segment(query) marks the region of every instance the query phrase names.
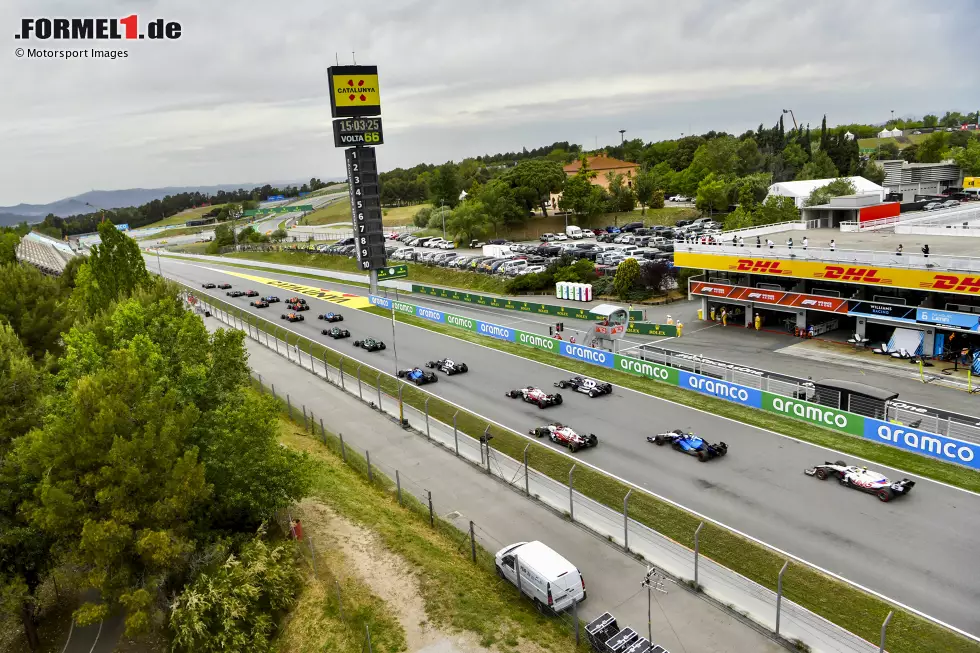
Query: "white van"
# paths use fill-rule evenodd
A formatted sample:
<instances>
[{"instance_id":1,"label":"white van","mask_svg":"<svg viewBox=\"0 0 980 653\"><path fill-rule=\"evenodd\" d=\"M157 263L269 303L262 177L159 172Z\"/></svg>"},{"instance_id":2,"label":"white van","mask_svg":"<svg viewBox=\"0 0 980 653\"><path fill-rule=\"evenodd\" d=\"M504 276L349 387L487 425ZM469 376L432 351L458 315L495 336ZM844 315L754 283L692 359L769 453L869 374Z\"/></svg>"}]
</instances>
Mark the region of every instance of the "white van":
<instances>
[{"instance_id":1,"label":"white van","mask_svg":"<svg viewBox=\"0 0 980 653\"><path fill-rule=\"evenodd\" d=\"M497 552L495 558L497 574L520 588L522 592L532 600L539 611L548 609L557 613L572 607L573 603L584 601L587 596L583 577L577 568L555 551L539 541L515 543ZM520 572L519 579L515 568L519 568Z\"/></svg>"},{"instance_id":2,"label":"white van","mask_svg":"<svg viewBox=\"0 0 980 653\"><path fill-rule=\"evenodd\" d=\"M583 238L583 232L581 228L577 226L571 225L567 225L565 232L568 237L575 240Z\"/></svg>"},{"instance_id":3,"label":"white van","mask_svg":"<svg viewBox=\"0 0 980 653\"><path fill-rule=\"evenodd\" d=\"M529 263L524 259L516 259L502 265L497 271L505 275L513 275L523 268L527 267Z\"/></svg>"}]
</instances>

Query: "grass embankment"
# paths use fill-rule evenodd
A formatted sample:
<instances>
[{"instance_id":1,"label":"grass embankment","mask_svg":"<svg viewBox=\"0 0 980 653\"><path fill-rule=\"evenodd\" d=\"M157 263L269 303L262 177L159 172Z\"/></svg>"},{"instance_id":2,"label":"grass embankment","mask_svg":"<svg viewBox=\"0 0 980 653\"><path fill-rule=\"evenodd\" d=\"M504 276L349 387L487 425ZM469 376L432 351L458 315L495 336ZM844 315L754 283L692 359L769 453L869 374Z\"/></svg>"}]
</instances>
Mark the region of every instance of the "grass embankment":
<instances>
[{"instance_id":1,"label":"grass embankment","mask_svg":"<svg viewBox=\"0 0 980 653\"><path fill-rule=\"evenodd\" d=\"M880 145L884 145L887 143L891 143L897 146L901 150L913 144L921 144L931 134L911 134L900 139L893 137L881 138L875 137L858 139L858 145L860 149L876 148Z\"/></svg>"},{"instance_id":2,"label":"grass embankment","mask_svg":"<svg viewBox=\"0 0 980 653\"><path fill-rule=\"evenodd\" d=\"M314 433L308 434L296 423L285 421L280 441L285 445L309 453L313 462L313 489L311 498L328 506L337 513L378 535L385 548L407 562L416 574L428 621L434 626L476 633L482 646L496 646L503 651L520 651L522 643L533 643L552 651L575 651L574 636L559 620L538 614L529 602L516 600L517 590L496 578L492 554L477 546L477 564L472 563L468 536L437 516L434 528L430 526L428 509L406 491L402 492L403 506L397 502L394 482L374 468L373 482L368 480L366 461L348 447L346 465L341 458L339 439L314 427ZM315 611L302 597L290 620L337 621L336 588L325 588L320 611ZM385 612L384 604L380 605L362 588L359 593L374 616ZM315 634L328 629L301 623L298 629ZM281 649L285 650L347 650L319 646ZM400 650L396 648L380 648L374 638L375 627L371 624L373 651ZM350 616L346 586L343 590L345 616ZM317 547L319 566L323 560L322 547ZM364 622L352 631L363 634ZM291 626L287 626L286 637L290 639ZM578 650L587 651L584 643Z\"/></svg>"},{"instance_id":3,"label":"grass embankment","mask_svg":"<svg viewBox=\"0 0 980 653\"><path fill-rule=\"evenodd\" d=\"M505 291L505 281L489 275L408 263L409 277L412 282L442 286L477 292L489 292L502 295ZM296 251L283 251L279 252L236 252L223 255L227 258L257 260L266 262L356 273L363 273L358 267L356 259L346 257Z\"/></svg>"},{"instance_id":4,"label":"grass embankment","mask_svg":"<svg viewBox=\"0 0 980 653\"><path fill-rule=\"evenodd\" d=\"M877 641L882 623L890 610L896 610L889 628L889 649L906 653L980 653L980 645L801 564L791 562L784 577L783 588L786 597L834 623L870 641ZM713 524L706 524L700 538L700 550L704 555L774 591L779 571L786 560L775 552ZM697 395L695 404L679 390L615 373L609 377L612 382L632 387L639 382L642 391L682 402L716 414L742 418L747 422L776 430L796 429L794 435L815 431L818 438L833 438L833 433L823 434L813 427L776 417L762 417L728 403ZM463 432L478 438L488 426L483 420L415 387L402 384L394 378L370 369L362 369L362 380L373 385L380 381L382 390L395 397L401 384L403 401L423 411L427 397L432 418L450 424L458 410L457 427ZM693 534L701 519L641 491L630 501L630 517L687 546L693 545ZM621 510L628 487L600 472L587 468L578 468L575 485L577 491L617 511ZM556 480L566 484L574 459L532 441L529 451L530 466ZM489 424L495 449L518 460L529 441L513 431ZM320 344L303 338L309 352L336 367L342 363L352 370L360 363ZM598 369L559 358L563 368L595 375ZM234 314L243 314L238 307L216 300L216 304ZM259 320L260 327L273 334L276 324ZM539 360L531 350L522 348L520 355ZM840 443L836 440L827 440L834 448ZM931 465L931 461L923 458L920 464ZM447 332L454 336L466 332ZM666 394L673 389L678 395Z\"/></svg>"},{"instance_id":5,"label":"grass embankment","mask_svg":"<svg viewBox=\"0 0 980 653\"><path fill-rule=\"evenodd\" d=\"M349 198L332 202L320 207L299 220L299 224L311 226L345 222L349 223L351 219L351 211Z\"/></svg>"},{"instance_id":6,"label":"grass embankment","mask_svg":"<svg viewBox=\"0 0 980 653\"><path fill-rule=\"evenodd\" d=\"M141 228L161 227L182 224L191 219L199 218L205 214L215 209L220 209L225 204L215 204L208 206L203 206L185 210L175 215L145 226Z\"/></svg>"}]
</instances>

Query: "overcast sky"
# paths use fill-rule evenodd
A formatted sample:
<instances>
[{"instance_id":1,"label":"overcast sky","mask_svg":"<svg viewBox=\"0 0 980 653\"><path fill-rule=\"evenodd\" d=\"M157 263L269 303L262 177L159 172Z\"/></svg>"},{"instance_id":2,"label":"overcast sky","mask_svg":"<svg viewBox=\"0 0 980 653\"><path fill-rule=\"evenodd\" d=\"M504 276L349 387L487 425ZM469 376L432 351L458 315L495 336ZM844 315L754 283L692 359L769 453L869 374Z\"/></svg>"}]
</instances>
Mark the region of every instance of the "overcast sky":
<instances>
[{"instance_id":1,"label":"overcast sky","mask_svg":"<svg viewBox=\"0 0 980 653\"><path fill-rule=\"evenodd\" d=\"M893 0L851 2L767 0L604 1L552 0L361 0L355 4L316 0L210 2L188 1L6 0L0 4L0 22L8 47L0 60L0 205L46 202L94 189L196 185L343 176L343 153L332 146L326 68L336 60L378 65L386 142L378 153L382 169L544 145L564 139L590 147L618 142L620 128L630 137L653 140L716 129L736 133L778 120L782 108L793 108L798 121L818 126L824 112L830 123L884 121L890 117L948 110L972 111L979 102L976 58L975 3L968 0L933 3ZM180 22L184 33L178 41L15 41L22 17L121 17L134 13L144 22L157 17ZM117 60L16 58L16 47L127 49L129 57Z\"/></svg>"}]
</instances>

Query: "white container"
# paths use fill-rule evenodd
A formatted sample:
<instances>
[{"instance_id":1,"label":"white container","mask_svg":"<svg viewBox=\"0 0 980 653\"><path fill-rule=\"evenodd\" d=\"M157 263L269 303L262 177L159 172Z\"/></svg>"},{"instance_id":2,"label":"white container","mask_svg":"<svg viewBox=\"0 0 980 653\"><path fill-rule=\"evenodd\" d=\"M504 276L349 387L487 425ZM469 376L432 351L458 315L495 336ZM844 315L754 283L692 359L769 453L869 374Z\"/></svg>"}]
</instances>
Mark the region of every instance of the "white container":
<instances>
[{"instance_id":1,"label":"white container","mask_svg":"<svg viewBox=\"0 0 980 653\"><path fill-rule=\"evenodd\" d=\"M584 301L592 301L592 284L585 284L585 288Z\"/></svg>"},{"instance_id":2,"label":"white container","mask_svg":"<svg viewBox=\"0 0 980 653\"><path fill-rule=\"evenodd\" d=\"M556 298L561 298L562 294L562 288L565 282L557 282L555 288L555 294Z\"/></svg>"},{"instance_id":3,"label":"white container","mask_svg":"<svg viewBox=\"0 0 980 653\"><path fill-rule=\"evenodd\" d=\"M582 289L584 284L578 283L574 283L574 292L575 294L574 299L577 301L582 301Z\"/></svg>"}]
</instances>

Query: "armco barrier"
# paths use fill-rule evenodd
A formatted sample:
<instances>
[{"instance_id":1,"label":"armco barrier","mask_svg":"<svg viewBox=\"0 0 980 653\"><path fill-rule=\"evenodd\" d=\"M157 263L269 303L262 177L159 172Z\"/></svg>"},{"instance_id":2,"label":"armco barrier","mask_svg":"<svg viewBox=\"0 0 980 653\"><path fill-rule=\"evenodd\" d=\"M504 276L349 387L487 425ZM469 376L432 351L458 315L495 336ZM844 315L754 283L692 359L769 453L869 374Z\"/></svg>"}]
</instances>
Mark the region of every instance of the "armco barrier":
<instances>
[{"instance_id":1,"label":"armco barrier","mask_svg":"<svg viewBox=\"0 0 980 653\"><path fill-rule=\"evenodd\" d=\"M803 400L796 399L650 362L502 326L391 300L382 296L370 295L370 301L374 305L415 315L430 320L473 331L486 336L552 352L571 359L620 371L809 423L823 428L885 444L922 455L980 470L980 445L936 434L909 428Z\"/></svg>"}]
</instances>

